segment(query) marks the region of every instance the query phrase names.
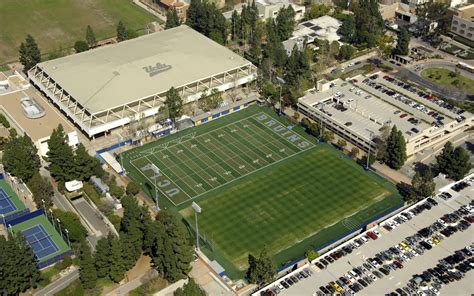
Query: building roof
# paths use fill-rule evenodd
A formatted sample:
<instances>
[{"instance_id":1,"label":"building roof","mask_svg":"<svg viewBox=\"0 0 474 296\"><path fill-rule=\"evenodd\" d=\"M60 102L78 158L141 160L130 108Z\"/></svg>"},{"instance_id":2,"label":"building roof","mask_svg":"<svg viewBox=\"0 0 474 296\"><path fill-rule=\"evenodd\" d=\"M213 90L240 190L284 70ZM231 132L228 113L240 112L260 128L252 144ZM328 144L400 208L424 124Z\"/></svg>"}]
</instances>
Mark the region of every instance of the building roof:
<instances>
[{"instance_id":1,"label":"building roof","mask_svg":"<svg viewBox=\"0 0 474 296\"><path fill-rule=\"evenodd\" d=\"M323 109L330 117L341 125L345 125L347 129L352 131L366 139L370 139L371 135L376 136L382 133L382 127L396 125L398 129L402 131L405 138L407 140L417 135L411 134L411 129L416 126L406 120L411 117L419 119L419 123L416 127L420 132L432 127L419 117L411 115L400 119L400 114L406 113L406 111L388 103L363 89L361 84L357 85L339 80L337 80L334 87L328 91L307 93L305 96L299 99L300 102L317 109ZM344 108L342 108L335 102L339 102ZM358 94L359 89L364 92ZM344 95L338 98L337 95Z\"/></svg>"},{"instance_id":2,"label":"building roof","mask_svg":"<svg viewBox=\"0 0 474 296\"><path fill-rule=\"evenodd\" d=\"M116 44L102 47L81 53L41 63L37 65L45 72L83 107L93 114L124 105L156 94L165 92L172 87L180 87L251 63L228 49L186 26L184 25L175 28L151 34Z\"/></svg>"},{"instance_id":3,"label":"building roof","mask_svg":"<svg viewBox=\"0 0 474 296\"><path fill-rule=\"evenodd\" d=\"M462 13L458 16L464 19L469 20L474 22L474 4L471 4L460 8L458 8L458 11Z\"/></svg>"}]
</instances>

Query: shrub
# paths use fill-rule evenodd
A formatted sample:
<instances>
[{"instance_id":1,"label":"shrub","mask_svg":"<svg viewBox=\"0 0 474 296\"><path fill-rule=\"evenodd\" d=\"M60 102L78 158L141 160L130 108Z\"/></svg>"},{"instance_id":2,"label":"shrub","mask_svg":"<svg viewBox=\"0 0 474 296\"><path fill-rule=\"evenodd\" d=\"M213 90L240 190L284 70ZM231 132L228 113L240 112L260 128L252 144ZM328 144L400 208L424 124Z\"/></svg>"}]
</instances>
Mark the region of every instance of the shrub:
<instances>
[{"instance_id":1,"label":"shrub","mask_svg":"<svg viewBox=\"0 0 474 296\"><path fill-rule=\"evenodd\" d=\"M309 261L311 262L312 261L318 257L319 257L319 253L316 251L311 249L311 250L306 251L305 256L308 260Z\"/></svg>"}]
</instances>

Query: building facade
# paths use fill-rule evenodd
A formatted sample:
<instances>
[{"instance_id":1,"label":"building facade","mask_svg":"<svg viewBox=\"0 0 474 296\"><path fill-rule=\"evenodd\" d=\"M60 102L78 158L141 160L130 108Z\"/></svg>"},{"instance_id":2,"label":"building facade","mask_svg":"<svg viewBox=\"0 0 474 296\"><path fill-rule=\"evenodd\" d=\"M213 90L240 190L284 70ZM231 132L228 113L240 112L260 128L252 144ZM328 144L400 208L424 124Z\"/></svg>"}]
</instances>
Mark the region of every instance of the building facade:
<instances>
[{"instance_id":1,"label":"building facade","mask_svg":"<svg viewBox=\"0 0 474 296\"><path fill-rule=\"evenodd\" d=\"M451 32L455 34L465 38L471 41L474 41L474 4L472 4L461 8L455 9L451 25Z\"/></svg>"}]
</instances>

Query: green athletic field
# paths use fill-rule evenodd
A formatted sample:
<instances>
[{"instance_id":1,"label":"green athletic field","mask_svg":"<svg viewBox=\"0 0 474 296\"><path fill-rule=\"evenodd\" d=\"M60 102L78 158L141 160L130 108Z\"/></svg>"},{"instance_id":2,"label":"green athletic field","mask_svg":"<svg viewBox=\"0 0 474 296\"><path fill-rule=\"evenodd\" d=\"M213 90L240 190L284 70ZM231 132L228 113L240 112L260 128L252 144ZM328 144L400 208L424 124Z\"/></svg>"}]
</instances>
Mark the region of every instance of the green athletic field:
<instances>
[{"instance_id":1,"label":"green athletic field","mask_svg":"<svg viewBox=\"0 0 474 296\"><path fill-rule=\"evenodd\" d=\"M327 144L316 144L315 139L305 134L300 127L288 128L291 124L264 107L252 106L247 109L124 153L124 164L130 177L139 183L151 197L155 196L155 183L159 190L159 207L168 207L179 212L185 219L190 229L194 234L194 212L190 207L191 201L195 201L203 208L199 218L199 228L205 253L225 267L227 275L236 279L246 269L248 254L258 255L265 246L278 265L303 255L307 249L318 247L363 224L375 216L399 205L401 200L394 187L374 174L365 171L353 161Z\"/></svg>"},{"instance_id":2,"label":"green athletic field","mask_svg":"<svg viewBox=\"0 0 474 296\"><path fill-rule=\"evenodd\" d=\"M2 188L9 197L9 198L14 205L15 205L16 209L15 211L5 214L6 216L8 215L22 210L25 209L25 206L22 201L21 202L19 198L17 195L10 186L5 180L0 180L0 188Z\"/></svg>"},{"instance_id":3,"label":"green athletic field","mask_svg":"<svg viewBox=\"0 0 474 296\"><path fill-rule=\"evenodd\" d=\"M36 225L42 225L44 229L48 234L51 238L54 243L58 248L56 252L44 257L40 259L40 263L45 261L56 256L66 252L71 249L68 245L58 232L53 226L46 216L42 215L33 218L15 225L10 228L15 233L34 227Z\"/></svg>"},{"instance_id":4,"label":"green athletic field","mask_svg":"<svg viewBox=\"0 0 474 296\"><path fill-rule=\"evenodd\" d=\"M136 30L142 29L157 18L127 0L88 0L84 1L70 0L1 0L0 5L0 65L9 62L18 60L18 49L21 42L30 34L34 37L43 53L64 49L72 48L76 40L85 40L85 31L88 24L92 27L98 40L115 36L116 24L122 20L127 27Z\"/></svg>"}]
</instances>

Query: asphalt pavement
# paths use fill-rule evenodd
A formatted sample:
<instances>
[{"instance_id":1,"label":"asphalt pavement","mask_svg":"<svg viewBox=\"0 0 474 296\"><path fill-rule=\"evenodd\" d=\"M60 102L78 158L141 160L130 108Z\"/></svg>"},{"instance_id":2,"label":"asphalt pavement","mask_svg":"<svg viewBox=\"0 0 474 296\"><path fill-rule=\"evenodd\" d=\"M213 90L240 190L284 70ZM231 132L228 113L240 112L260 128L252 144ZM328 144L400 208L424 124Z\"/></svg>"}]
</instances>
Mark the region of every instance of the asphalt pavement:
<instances>
[{"instance_id":1,"label":"asphalt pavement","mask_svg":"<svg viewBox=\"0 0 474 296\"><path fill-rule=\"evenodd\" d=\"M37 296L51 296L65 288L77 279L79 278L79 270L76 266L73 270L66 275L51 283L49 285L42 289L38 291L33 295Z\"/></svg>"}]
</instances>

